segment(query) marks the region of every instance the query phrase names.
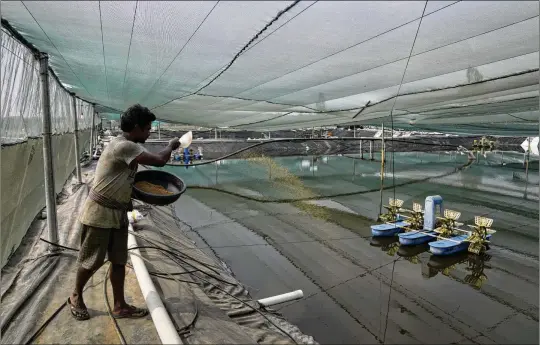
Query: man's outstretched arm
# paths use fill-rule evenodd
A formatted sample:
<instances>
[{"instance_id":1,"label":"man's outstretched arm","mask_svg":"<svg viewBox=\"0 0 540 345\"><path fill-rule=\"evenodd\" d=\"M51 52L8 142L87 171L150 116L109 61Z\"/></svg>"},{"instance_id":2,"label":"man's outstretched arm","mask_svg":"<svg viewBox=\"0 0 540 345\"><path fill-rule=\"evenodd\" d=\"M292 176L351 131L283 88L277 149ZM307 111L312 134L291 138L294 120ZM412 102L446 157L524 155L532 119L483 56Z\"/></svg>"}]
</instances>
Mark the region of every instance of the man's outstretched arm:
<instances>
[{"instance_id":1,"label":"man's outstretched arm","mask_svg":"<svg viewBox=\"0 0 540 345\"><path fill-rule=\"evenodd\" d=\"M173 150L177 149L180 145L179 139L175 138L170 141L166 148L157 153L153 153L146 151L143 152L134 159L139 164L143 165L147 165L159 167L163 167L168 162L170 157Z\"/></svg>"}]
</instances>

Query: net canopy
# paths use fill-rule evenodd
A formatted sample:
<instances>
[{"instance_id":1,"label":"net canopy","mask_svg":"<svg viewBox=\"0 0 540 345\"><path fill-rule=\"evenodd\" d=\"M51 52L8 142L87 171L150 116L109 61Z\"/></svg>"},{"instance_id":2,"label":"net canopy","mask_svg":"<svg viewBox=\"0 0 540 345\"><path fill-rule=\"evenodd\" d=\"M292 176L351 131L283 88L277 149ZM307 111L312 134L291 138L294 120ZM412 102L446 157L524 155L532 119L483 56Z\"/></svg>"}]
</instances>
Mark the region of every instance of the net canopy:
<instances>
[{"instance_id":1,"label":"net canopy","mask_svg":"<svg viewBox=\"0 0 540 345\"><path fill-rule=\"evenodd\" d=\"M50 64L66 88L91 103L101 112L120 112L131 104L140 103L150 107L160 120L197 126L265 130L347 124L380 124L391 120L397 128L428 128L432 130L479 132L502 131L506 128L513 133L538 132L539 104L539 1L261 1L199 1L157 2L112 1L108 2L86 1L2 2L2 17L38 49L50 54Z\"/></svg>"}]
</instances>

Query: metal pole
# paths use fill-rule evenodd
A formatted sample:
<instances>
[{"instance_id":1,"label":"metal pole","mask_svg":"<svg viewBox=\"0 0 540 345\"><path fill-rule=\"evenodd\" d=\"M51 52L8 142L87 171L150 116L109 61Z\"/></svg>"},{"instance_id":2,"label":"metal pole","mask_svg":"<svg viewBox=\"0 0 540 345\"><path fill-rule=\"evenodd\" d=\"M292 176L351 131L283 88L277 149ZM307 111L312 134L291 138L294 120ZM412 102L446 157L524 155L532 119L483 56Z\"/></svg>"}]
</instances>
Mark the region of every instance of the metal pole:
<instances>
[{"instance_id":1,"label":"metal pole","mask_svg":"<svg viewBox=\"0 0 540 345\"><path fill-rule=\"evenodd\" d=\"M215 163L216 167L215 174L215 183L217 186L218 182L218 164L219 166L218 162L220 161L216 161Z\"/></svg>"},{"instance_id":2,"label":"metal pole","mask_svg":"<svg viewBox=\"0 0 540 345\"><path fill-rule=\"evenodd\" d=\"M354 182L355 176L356 171L355 173L356 164L356 161L354 157L353 158L353 175L352 179Z\"/></svg>"},{"instance_id":3,"label":"metal pole","mask_svg":"<svg viewBox=\"0 0 540 345\"><path fill-rule=\"evenodd\" d=\"M369 151L370 160L371 160L375 159L373 157L373 140L370 140L370 144Z\"/></svg>"},{"instance_id":4,"label":"metal pole","mask_svg":"<svg viewBox=\"0 0 540 345\"><path fill-rule=\"evenodd\" d=\"M215 128L215 140L219 139L218 138L217 128Z\"/></svg>"},{"instance_id":5,"label":"metal pole","mask_svg":"<svg viewBox=\"0 0 540 345\"><path fill-rule=\"evenodd\" d=\"M379 215L383 214L382 213L382 201L383 197L384 179L384 173L385 159L384 154L385 156L384 133L384 122L382 125L381 150L381 171L380 176L381 174L380 187L380 196Z\"/></svg>"},{"instance_id":6,"label":"metal pole","mask_svg":"<svg viewBox=\"0 0 540 345\"><path fill-rule=\"evenodd\" d=\"M501 151L501 165L504 165L504 153L505 152Z\"/></svg>"},{"instance_id":7,"label":"metal pole","mask_svg":"<svg viewBox=\"0 0 540 345\"><path fill-rule=\"evenodd\" d=\"M82 183L82 176L80 162L79 144L78 137L78 120L75 94L71 92L72 100L72 104L74 119L74 137L75 151L76 169L76 173L77 179L79 183Z\"/></svg>"},{"instance_id":8,"label":"metal pole","mask_svg":"<svg viewBox=\"0 0 540 345\"><path fill-rule=\"evenodd\" d=\"M90 160L92 160L93 156L94 141L95 129L95 113L93 110L92 113L91 129L90 136L90 145L89 150L90 156Z\"/></svg>"},{"instance_id":9,"label":"metal pole","mask_svg":"<svg viewBox=\"0 0 540 345\"><path fill-rule=\"evenodd\" d=\"M525 193L527 193L528 181L528 171L530 155L531 148L531 144L532 138L528 138L528 148L526 157L525 168L526 181L525 188Z\"/></svg>"},{"instance_id":10,"label":"metal pole","mask_svg":"<svg viewBox=\"0 0 540 345\"><path fill-rule=\"evenodd\" d=\"M42 127L43 145L44 167L45 196L46 202L47 221L48 231L48 241L55 243L58 241L58 236L56 204L55 185L52 148L51 135L51 125L50 102L48 68L48 55L45 53L39 53L41 88L42 106L43 120ZM51 249L57 247L50 247Z\"/></svg>"},{"instance_id":11,"label":"metal pole","mask_svg":"<svg viewBox=\"0 0 540 345\"><path fill-rule=\"evenodd\" d=\"M100 123L96 128L97 132L95 136L94 137L94 147L97 147L98 143L99 143L98 138L99 137L98 135L102 129L102 122L100 118ZM99 113L96 111L94 111L94 116L97 118L99 118Z\"/></svg>"},{"instance_id":12,"label":"metal pole","mask_svg":"<svg viewBox=\"0 0 540 345\"><path fill-rule=\"evenodd\" d=\"M158 122L158 139L161 139L160 128L160 122Z\"/></svg>"},{"instance_id":13,"label":"metal pole","mask_svg":"<svg viewBox=\"0 0 540 345\"><path fill-rule=\"evenodd\" d=\"M360 140L359 147L360 154L362 161L363 159L363 151L362 147L363 143L363 140Z\"/></svg>"}]
</instances>

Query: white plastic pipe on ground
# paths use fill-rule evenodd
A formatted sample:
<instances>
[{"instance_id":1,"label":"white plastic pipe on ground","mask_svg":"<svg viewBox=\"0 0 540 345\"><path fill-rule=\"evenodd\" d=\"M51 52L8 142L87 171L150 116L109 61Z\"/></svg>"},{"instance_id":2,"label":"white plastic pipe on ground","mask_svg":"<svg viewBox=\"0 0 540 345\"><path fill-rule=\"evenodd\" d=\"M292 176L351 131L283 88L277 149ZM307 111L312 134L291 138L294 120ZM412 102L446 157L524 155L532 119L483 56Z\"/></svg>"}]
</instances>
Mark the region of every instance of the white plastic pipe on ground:
<instances>
[{"instance_id":1,"label":"white plastic pipe on ground","mask_svg":"<svg viewBox=\"0 0 540 345\"><path fill-rule=\"evenodd\" d=\"M258 300L259 305L266 306L266 307L271 306L282 303L303 298L303 291L301 290L297 290L292 292L291 292L274 296Z\"/></svg>"},{"instance_id":2,"label":"white plastic pipe on ground","mask_svg":"<svg viewBox=\"0 0 540 345\"><path fill-rule=\"evenodd\" d=\"M165 344L183 344L174 325L171 320L167 311L161 300L160 296L156 290L143 260L138 256L142 255L138 249L130 250L130 258L140 287L156 329L162 343ZM128 248L137 247L137 243L134 235L130 233L128 236ZM129 230L134 231L130 223Z\"/></svg>"}]
</instances>

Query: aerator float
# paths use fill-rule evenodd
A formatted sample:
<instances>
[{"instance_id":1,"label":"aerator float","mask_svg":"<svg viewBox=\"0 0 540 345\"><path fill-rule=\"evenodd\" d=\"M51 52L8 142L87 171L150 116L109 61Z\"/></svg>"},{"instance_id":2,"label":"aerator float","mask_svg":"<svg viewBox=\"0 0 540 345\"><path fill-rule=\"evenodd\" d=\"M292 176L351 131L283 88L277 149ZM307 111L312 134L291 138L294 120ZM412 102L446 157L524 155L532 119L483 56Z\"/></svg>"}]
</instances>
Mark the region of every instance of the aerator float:
<instances>
[{"instance_id":1,"label":"aerator float","mask_svg":"<svg viewBox=\"0 0 540 345\"><path fill-rule=\"evenodd\" d=\"M406 218L398 213L406 210L400 209L403 204L403 200L389 198L389 205L383 205L387 209L387 213L379 216L379 221L383 222L382 224L372 225L371 228L373 237L389 237L393 236L402 231L404 227L410 226L410 223L403 221Z\"/></svg>"},{"instance_id":2,"label":"aerator float","mask_svg":"<svg viewBox=\"0 0 540 345\"><path fill-rule=\"evenodd\" d=\"M379 220L384 223L371 226L373 237L390 237L398 235L401 246L414 246L429 243L430 252L435 255L442 256L450 255L468 251L474 254L481 254L489 249L489 240L496 231L490 228L494 219L476 216L474 225L466 225L469 229L460 228L465 224L456 221L462 216L460 212L447 209L443 211L443 201L441 196L428 196L425 201L425 210L417 203L413 203L413 210L402 209L403 200L389 198L389 206L384 206L387 210L386 214L380 215Z\"/></svg>"}]
</instances>

